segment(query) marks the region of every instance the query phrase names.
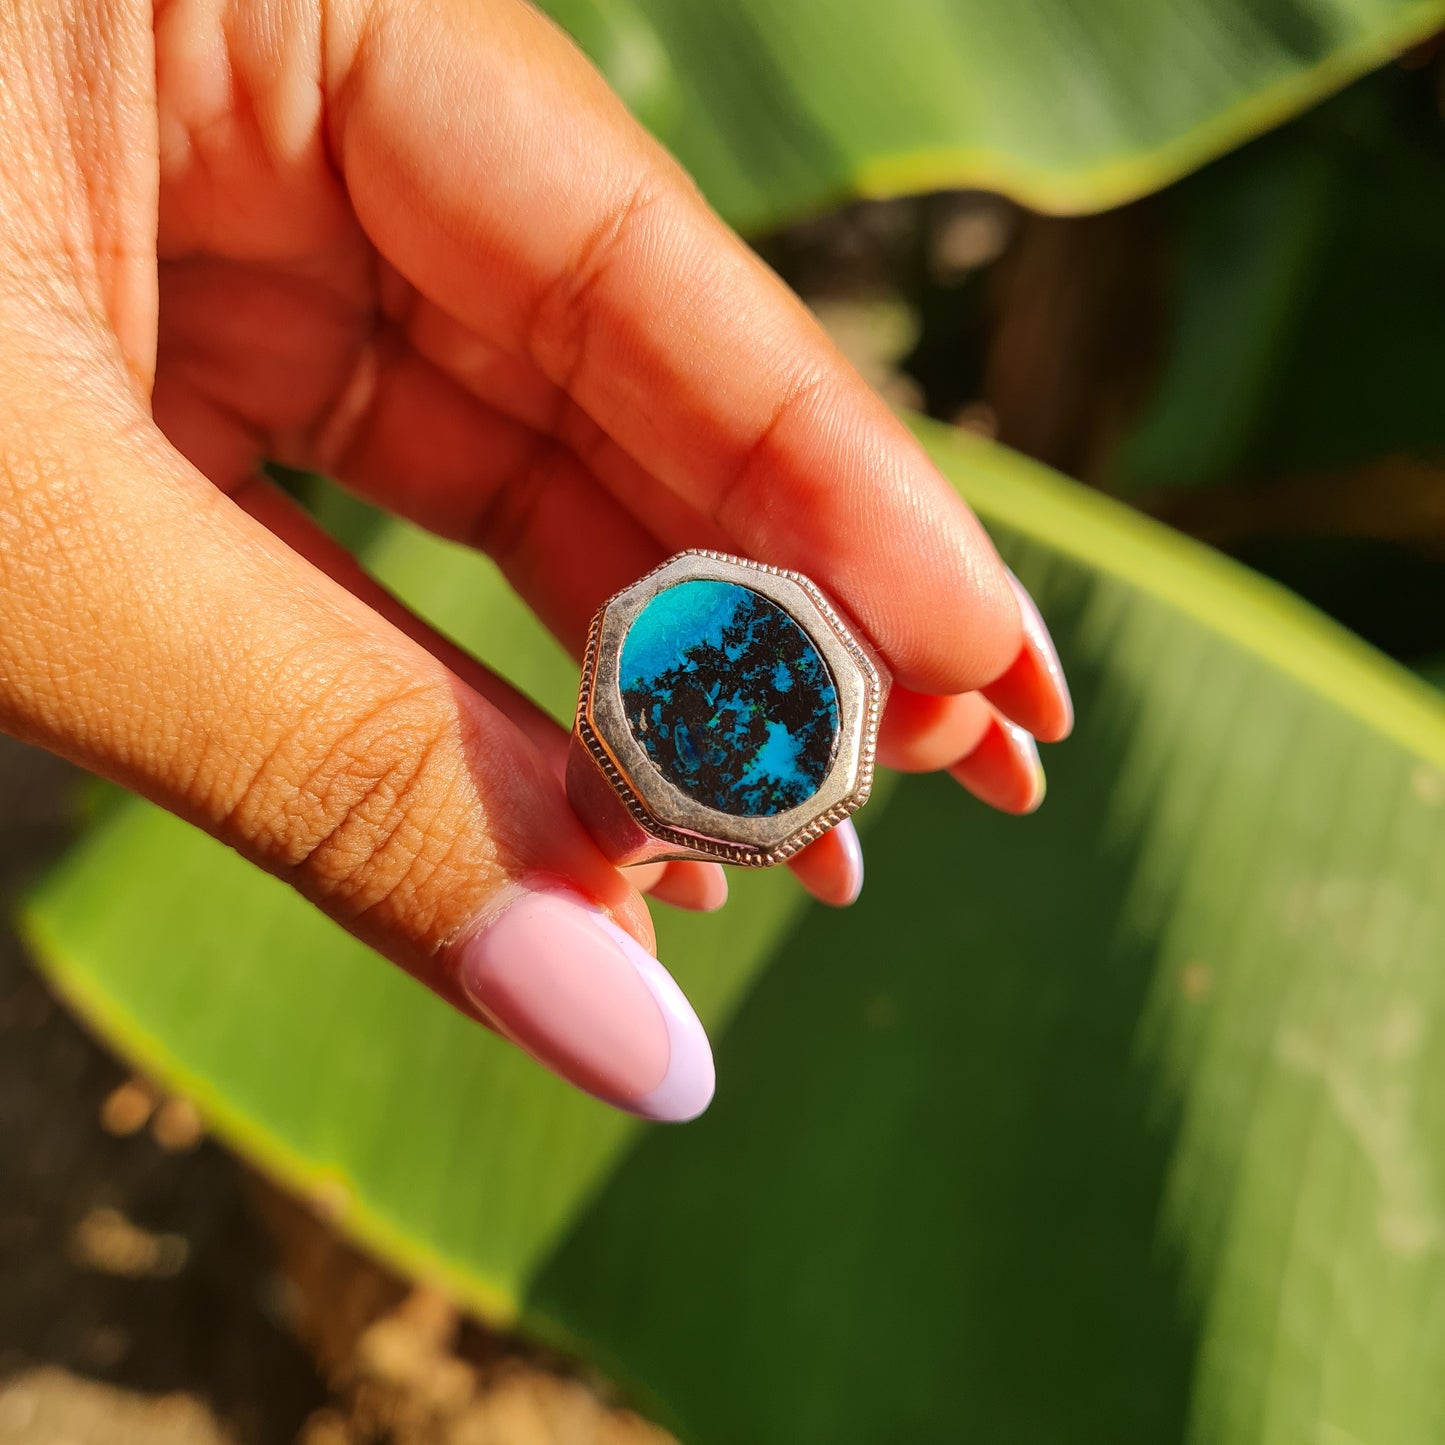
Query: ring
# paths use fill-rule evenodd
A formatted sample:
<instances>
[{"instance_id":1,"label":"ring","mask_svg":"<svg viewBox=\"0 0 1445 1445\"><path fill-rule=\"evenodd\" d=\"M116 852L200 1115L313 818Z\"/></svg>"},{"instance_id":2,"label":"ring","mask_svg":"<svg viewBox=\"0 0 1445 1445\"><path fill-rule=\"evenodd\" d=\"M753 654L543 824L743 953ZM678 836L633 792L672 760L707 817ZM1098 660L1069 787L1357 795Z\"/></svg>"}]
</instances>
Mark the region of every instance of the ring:
<instances>
[{"instance_id":1,"label":"ring","mask_svg":"<svg viewBox=\"0 0 1445 1445\"><path fill-rule=\"evenodd\" d=\"M781 864L865 803L872 785L878 727L890 681L884 665L816 585L801 574L708 550L678 554L604 603L591 622L567 767L567 797L603 851L619 866L671 859L709 859L756 868Z\"/></svg>"}]
</instances>

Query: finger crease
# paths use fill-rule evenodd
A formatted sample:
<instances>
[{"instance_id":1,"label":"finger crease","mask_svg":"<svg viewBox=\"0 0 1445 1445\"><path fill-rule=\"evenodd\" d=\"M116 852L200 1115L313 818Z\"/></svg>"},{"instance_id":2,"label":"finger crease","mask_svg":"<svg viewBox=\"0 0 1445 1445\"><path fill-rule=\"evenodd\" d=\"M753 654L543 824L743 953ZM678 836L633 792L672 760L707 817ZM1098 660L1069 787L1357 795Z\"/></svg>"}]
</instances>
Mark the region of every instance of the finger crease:
<instances>
[{"instance_id":1,"label":"finger crease","mask_svg":"<svg viewBox=\"0 0 1445 1445\"><path fill-rule=\"evenodd\" d=\"M594 293L635 225L666 193L651 176L640 177L615 204L610 206L582 244L573 260L545 287L526 329L527 351L546 376L566 394L571 393L587 359Z\"/></svg>"},{"instance_id":2,"label":"finger crease","mask_svg":"<svg viewBox=\"0 0 1445 1445\"><path fill-rule=\"evenodd\" d=\"M789 390L775 408L770 418L748 447L740 464L732 476L715 493L709 511L710 519L729 531L728 513L740 508L744 515L756 509L747 502L754 483L765 470L766 460L785 424L804 410L827 386L827 378L821 370L804 374Z\"/></svg>"},{"instance_id":3,"label":"finger crease","mask_svg":"<svg viewBox=\"0 0 1445 1445\"><path fill-rule=\"evenodd\" d=\"M533 527L538 507L557 470L573 459L569 448L552 438L539 436L531 452L512 473L495 487L468 530L467 544L486 553L503 568L522 548Z\"/></svg>"}]
</instances>

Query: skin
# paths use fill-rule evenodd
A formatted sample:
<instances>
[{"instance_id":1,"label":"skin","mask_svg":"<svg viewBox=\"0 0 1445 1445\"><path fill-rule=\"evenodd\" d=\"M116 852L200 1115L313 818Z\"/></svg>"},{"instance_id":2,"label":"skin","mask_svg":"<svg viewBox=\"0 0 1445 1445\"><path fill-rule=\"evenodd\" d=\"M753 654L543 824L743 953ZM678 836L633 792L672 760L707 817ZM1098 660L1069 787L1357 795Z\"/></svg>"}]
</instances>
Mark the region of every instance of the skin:
<instances>
[{"instance_id":1,"label":"skin","mask_svg":"<svg viewBox=\"0 0 1445 1445\"><path fill-rule=\"evenodd\" d=\"M557 773L565 736L502 683L427 631L257 476L263 456L326 471L390 510L490 553L545 623L576 651L597 603L678 548L705 544L807 572L848 609L892 667L902 689L883 741L884 762L947 769L977 744L995 710L979 693L1021 657L1020 611L990 542L903 428L838 354L799 302L721 223L560 32L520 0L251 0L12 0L0 17L0 553L0 727L145 793L277 874L393 960L457 1001L439 963L449 942L514 880L546 874L598 901L647 948L654 942L639 883L700 905L718 892L697 864L623 876L602 857L567 805ZM1010 690L1014 719L1045 739L1066 726L1047 688Z\"/></svg>"}]
</instances>

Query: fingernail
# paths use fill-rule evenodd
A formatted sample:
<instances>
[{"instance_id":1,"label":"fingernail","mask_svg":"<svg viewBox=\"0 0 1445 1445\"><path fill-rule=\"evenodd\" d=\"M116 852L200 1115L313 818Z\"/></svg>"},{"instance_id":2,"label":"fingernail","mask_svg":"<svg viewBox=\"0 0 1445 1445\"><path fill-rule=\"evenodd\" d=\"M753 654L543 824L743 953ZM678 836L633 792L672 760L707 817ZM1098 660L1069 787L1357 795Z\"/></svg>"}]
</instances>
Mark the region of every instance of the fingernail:
<instances>
[{"instance_id":1,"label":"fingernail","mask_svg":"<svg viewBox=\"0 0 1445 1445\"><path fill-rule=\"evenodd\" d=\"M834 907L846 907L855 902L861 893L864 880L864 863L861 842L852 818L845 818L828 833L797 855L792 862L793 871L806 890L819 901Z\"/></svg>"},{"instance_id":2,"label":"fingernail","mask_svg":"<svg viewBox=\"0 0 1445 1445\"><path fill-rule=\"evenodd\" d=\"M864 881L864 860L860 837L851 818L846 818L831 831L839 844L841 856L838 875L840 906L848 906L855 902L861 893Z\"/></svg>"},{"instance_id":3,"label":"fingernail","mask_svg":"<svg viewBox=\"0 0 1445 1445\"><path fill-rule=\"evenodd\" d=\"M464 993L498 1030L543 1065L577 1087L617 1107L649 1119L679 1122L699 1116L712 1099L715 1069L705 1031L676 983L656 959L592 903L568 889L520 889L458 947L457 976Z\"/></svg>"},{"instance_id":4,"label":"fingernail","mask_svg":"<svg viewBox=\"0 0 1445 1445\"><path fill-rule=\"evenodd\" d=\"M1025 729L1008 719L1000 719L1011 746L1027 771L1032 775L1033 794L1019 811L1027 813L1035 812L1042 804L1046 795L1047 783L1036 739Z\"/></svg>"},{"instance_id":5,"label":"fingernail","mask_svg":"<svg viewBox=\"0 0 1445 1445\"><path fill-rule=\"evenodd\" d=\"M1066 736L1073 729L1074 713L1070 691L1058 653L1048 628L1036 603L1031 594L1010 569L1005 568L1019 606L1026 642L1049 681L1065 719L1060 736Z\"/></svg>"}]
</instances>

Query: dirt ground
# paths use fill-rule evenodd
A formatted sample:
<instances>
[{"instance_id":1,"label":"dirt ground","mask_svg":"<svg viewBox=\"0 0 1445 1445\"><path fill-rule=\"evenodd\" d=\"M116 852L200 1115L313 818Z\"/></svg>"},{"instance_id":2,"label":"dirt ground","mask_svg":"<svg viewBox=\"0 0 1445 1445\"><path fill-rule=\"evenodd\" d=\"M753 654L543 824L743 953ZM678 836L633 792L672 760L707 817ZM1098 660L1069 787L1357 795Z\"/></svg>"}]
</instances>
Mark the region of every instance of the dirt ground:
<instances>
[{"instance_id":1,"label":"dirt ground","mask_svg":"<svg viewBox=\"0 0 1445 1445\"><path fill-rule=\"evenodd\" d=\"M0 929L0 1445L536 1445L665 1445L672 1438L615 1405L603 1381L481 1330L435 1294L415 1289L357 1253L297 1204L259 1180L205 1134L186 1101L160 1098L90 1039L38 981L9 929ZM0 737L0 917L72 834L75 774L57 761Z\"/></svg>"}]
</instances>

